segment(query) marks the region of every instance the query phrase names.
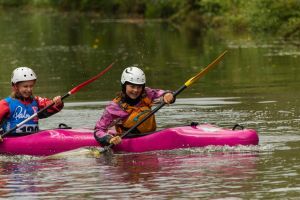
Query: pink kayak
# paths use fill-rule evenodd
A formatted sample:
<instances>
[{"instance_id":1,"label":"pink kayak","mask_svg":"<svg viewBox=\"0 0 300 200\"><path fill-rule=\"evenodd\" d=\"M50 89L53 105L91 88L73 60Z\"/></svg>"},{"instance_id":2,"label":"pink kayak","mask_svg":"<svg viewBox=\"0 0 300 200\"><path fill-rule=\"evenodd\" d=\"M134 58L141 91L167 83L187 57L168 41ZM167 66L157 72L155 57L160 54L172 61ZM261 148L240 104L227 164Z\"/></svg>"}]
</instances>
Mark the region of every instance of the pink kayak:
<instances>
[{"instance_id":1,"label":"pink kayak","mask_svg":"<svg viewBox=\"0 0 300 200\"><path fill-rule=\"evenodd\" d=\"M168 128L149 134L143 136L131 138L124 138L120 144L114 147L114 151L129 152L140 152L160 150L169 150L182 148L201 147L212 145L227 145L231 146L244 145L257 145L259 140L258 136L256 131L251 129L235 130L221 128L207 124L202 125L184 126L180 127ZM52 130L46 130L26 136L14 137L6 137L2 143L0 143L0 154L22 155L45 156L51 155L83 147L94 147L99 145L94 138L92 129L54 129Z\"/></svg>"}]
</instances>

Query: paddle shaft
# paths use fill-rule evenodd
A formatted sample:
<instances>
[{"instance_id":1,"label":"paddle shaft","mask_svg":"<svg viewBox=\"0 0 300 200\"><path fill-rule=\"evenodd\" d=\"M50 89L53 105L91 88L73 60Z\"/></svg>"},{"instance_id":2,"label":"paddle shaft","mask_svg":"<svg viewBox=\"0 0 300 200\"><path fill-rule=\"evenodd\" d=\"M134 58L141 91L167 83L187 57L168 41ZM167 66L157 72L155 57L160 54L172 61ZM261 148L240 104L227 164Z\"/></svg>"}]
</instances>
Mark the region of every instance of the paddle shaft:
<instances>
[{"instance_id":1,"label":"paddle shaft","mask_svg":"<svg viewBox=\"0 0 300 200\"><path fill-rule=\"evenodd\" d=\"M111 64L106 68L98 74L90 79L82 83L75 87L67 93L61 97L61 101L62 100L68 97L72 94L76 93L78 91L83 87L94 81L99 78L107 72L113 66L114 62ZM52 103L48 105L32 115L28 118L18 124L13 128L9 130L1 135L2 138L7 135L11 133L29 121L36 117L43 112L51 107L55 104L53 101Z\"/></svg>"},{"instance_id":2,"label":"paddle shaft","mask_svg":"<svg viewBox=\"0 0 300 200\"><path fill-rule=\"evenodd\" d=\"M184 85L183 85L173 93L174 98L188 87L198 80L200 78L206 74L211 68L221 61L221 60L227 52L228 51L225 51L211 63L199 73L195 76L186 81ZM144 122L155 113L165 105L167 104L164 101L156 107L150 112L142 119L120 136L122 138L129 134L129 133L135 129ZM103 149L102 152L105 152L110 148L114 146L114 144L110 144Z\"/></svg>"},{"instance_id":3,"label":"paddle shaft","mask_svg":"<svg viewBox=\"0 0 300 200\"><path fill-rule=\"evenodd\" d=\"M55 104L53 101L52 103L35 113L28 118L18 124L13 128L9 130L0 136L2 137L2 138L11 133L29 121L36 117L41 113L53 106ZM61 98L62 100L68 97L69 96L71 95L68 93L66 94L62 97Z\"/></svg>"},{"instance_id":4,"label":"paddle shaft","mask_svg":"<svg viewBox=\"0 0 300 200\"><path fill-rule=\"evenodd\" d=\"M133 130L143 123L144 122L150 117L154 114L164 106L167 104L164 101L157 106L150 112L141 120L128 130L124 133L121 136L121 138L125 137L127 135ZM184 85L182 86L177 90L173 93L174 98L179 94L185 89L188 87Z\"/></svg>"}]
</instances>

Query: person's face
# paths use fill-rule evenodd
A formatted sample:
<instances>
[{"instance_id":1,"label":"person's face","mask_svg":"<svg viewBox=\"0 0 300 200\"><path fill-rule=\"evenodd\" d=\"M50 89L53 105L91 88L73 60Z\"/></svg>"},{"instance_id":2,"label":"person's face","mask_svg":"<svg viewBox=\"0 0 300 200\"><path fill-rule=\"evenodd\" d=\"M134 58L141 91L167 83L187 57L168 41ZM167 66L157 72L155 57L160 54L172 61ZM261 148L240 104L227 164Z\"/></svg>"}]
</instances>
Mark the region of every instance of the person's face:
<instances>
[{"instance_id":1,"label":"person's face","mask_svg":"<svg viewBox=\"0 0 300 200\"><path fill-rule=\"evenodd\" d=\"M143 88L143 86L141 85L127 84L126 87L126 92L127 96L128 96L132 99L136 99L141 95Z\"/></svg>"},{"instance_id":2,"label":"person's face","mask_svg":"<svg viewBox=\"0 0 300 200\"><path fill-rule=\"evenodd\" d=\"M17 93L18 92L22 97L26 98L30 98L28 97L32 96L33 92L33 88L35 84L35 80L31 80L29 81L25 81L17 83L14 87L15 87Z\"/></svg>"}]
</instances>

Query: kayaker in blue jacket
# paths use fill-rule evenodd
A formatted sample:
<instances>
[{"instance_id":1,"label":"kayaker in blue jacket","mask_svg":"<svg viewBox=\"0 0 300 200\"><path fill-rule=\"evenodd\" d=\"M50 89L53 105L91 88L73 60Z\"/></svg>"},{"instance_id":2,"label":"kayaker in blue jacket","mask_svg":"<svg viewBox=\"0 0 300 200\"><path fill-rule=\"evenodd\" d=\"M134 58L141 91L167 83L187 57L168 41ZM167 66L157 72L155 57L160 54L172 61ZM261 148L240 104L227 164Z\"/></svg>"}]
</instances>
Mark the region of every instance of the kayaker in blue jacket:
<instances>
[{"instance_id":1,"label":"kayaker in blue jacket","mask_svg":"<svg viewBox=\"0 0 300 200\"><path fill-rule=\"evenodd\" d=\"M122 90L117 97L112 100L106 107L101 118L97 122L95 128L95 139L103 146L111 144L118 144L122 141L120 135L124 132L132 127L139 121L148 113L151 112L152 105L156 102L163 101L168 104L174 103L174 99L173 95L171 91L166 91L158 89L152 89L148 87L145 87L146 82L146 78L144 72L140 69L136 67L129 67L124 70L122 74L121 79ZM137 133L143 133L152 132L156 130L156 123L154 115L153 115L139 126L137 128L134 132ZM116 130L114 131L109 130L109 128L114 126Z\"/></svg>"},{"instance_id":2,"label":"kayaker in blue jacket","mask_svg":"<svg viewBox=\"0 0 300 200\"><path fill-rule=\"evenodd\" d=\"M23 125L14 131L10 136L16 136L33 133L39 131L38 122L39 118L45 118L50 116L60 111L63 107L63 103L60 96L57 96L52 99L44 98L37 96L33 96L33 89L36 83L37 77L33 70L27 67L18 67L13 71L11 80L12 88L12 95L0 101L0 122L2 133L4 133L14 127L18 124L25 120L41 109L45 107L55 101L55 105L39 115L38 117L34 118ZM2 141L2 137L0 135L0 142Z\"/></svg>"}]
</instances>

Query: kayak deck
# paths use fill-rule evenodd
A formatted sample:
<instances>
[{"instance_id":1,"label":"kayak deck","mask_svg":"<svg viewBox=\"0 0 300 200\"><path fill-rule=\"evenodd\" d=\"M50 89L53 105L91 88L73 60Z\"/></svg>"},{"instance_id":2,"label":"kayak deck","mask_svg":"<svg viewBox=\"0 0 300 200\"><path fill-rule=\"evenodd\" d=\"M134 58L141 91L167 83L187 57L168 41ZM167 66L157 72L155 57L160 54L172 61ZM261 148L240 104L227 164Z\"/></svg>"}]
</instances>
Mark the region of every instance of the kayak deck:
<instances>
[{"instance_id":1,"label":"kayak deck","mask_svg":"<svg viewBox=\"0 0 300 200\"><path fill-rule=\"evenodd\" d=\"M122 143L113 147L114 151L129 152L142 152L160 150L169 150L181 148L202 147L213 145L223 146L226 145L232 146L243 145L258 145L259 139L256 131L251 129L236 130L226 129L207 124L202 125L186 126L163 129L147 135L138 137L122 139ZM0 143L0 154L22 155L45 156L51 155L84 147L95 147L100 146L94 138L93 129L55 129L51 130L44 130L30 135L17 137L6 137L2 143Z\"/></svg>"},{"instance_id":2,"label":"kayak deck","mask_svg":"<svg viewBox=\"0 0 300 200\"><path fill-rule=\"evenodd\" d=\"M134 138L134 140L130 139L123 139L122 143L114 147L114 151L139 152L151 151L158 150L168 150L181 148L202 147L213 145L222 146L226 145L230 146L245 145L258 145L259 139L256 131L252 129L234 130L229 129L221 128L208 124L202 124L204 125L192 126L187 126L171 128L164 129L158 132L142 137Z\"/></svg>"}]
</instances>

